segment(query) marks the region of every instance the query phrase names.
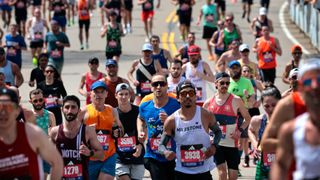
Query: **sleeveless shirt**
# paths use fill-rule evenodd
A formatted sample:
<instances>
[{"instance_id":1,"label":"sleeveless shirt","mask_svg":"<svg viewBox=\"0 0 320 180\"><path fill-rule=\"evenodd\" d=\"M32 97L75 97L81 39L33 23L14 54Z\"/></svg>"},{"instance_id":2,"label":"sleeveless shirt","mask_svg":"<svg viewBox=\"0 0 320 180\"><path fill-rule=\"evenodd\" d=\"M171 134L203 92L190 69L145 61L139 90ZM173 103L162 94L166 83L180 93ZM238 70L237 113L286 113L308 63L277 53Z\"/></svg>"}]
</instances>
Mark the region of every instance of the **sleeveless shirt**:
<instances>
[{"instance_id":1,"label":"sleeveless shirt","mask_svg":"<svg viewBox=\"0 0 320 180\"><path fill-rule=\"evenodd\" d=\"M152 58L153 60L157 60L159 61L162 68L168 69L167 61L168 61L164 55L164 50L162 49L160 49L160 53L158 54L152 54Z\"/></svg>"},{"instance_id":2,"label":"sleeveless shirt","mask_svg":"<svg viewBox=\"0 0 320 180\"><path fill-rule=\"evenodd\" d=\"M199 77L194 75L192 70L191 63L189 62L187 63L186 64L186 68L185 75L186 79L189 79L195 86L196 87L197 103L204 102L206 99L207 98L206 93L206 81ZM197 65L196 70L199 72L204 73L203 60L200 60Z\"/></svg>"},{"instance_id":3,"label":"sleeveless shirt","mask_svg":"<svg viewBox=\"0 0 320 180\"><path fill-rule=\"evenodd\" d=\"M88 71L85 76L85 81L86 91L89 92L91 91L91 85L95 82L102 78L103 76L103 75L100 71L97 78L96 79L92 79L90 78L90 74ZM87 105L91 103L91 99L90 96L87 96L86 99L86 103Z\"/></svg>"}]
</instances>

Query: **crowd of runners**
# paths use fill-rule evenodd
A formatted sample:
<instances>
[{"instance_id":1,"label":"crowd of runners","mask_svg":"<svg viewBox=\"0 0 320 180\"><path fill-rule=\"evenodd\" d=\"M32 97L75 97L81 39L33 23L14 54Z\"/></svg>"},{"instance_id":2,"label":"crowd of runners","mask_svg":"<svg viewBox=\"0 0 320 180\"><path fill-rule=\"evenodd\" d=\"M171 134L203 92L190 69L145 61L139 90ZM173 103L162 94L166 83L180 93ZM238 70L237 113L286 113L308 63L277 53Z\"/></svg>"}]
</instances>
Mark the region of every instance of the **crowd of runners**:
<instances>
[{"instance_id":1,"label":"crowd of runners","mask_svg":"<svg viewBox=\"0 0 320 180\"><path fill-rule=\"evenodd\" d=\"M234 22L234 14L226 10L226 2L222 0L205 0L198 17L193 16L192 6L199 2L192 0L171 0L172 4L176 5L179 22L180 39L185 42L176 55L167 50L160 48L160 37L152 32L155 9L161 6L160 0L138 0L137 4L142 6L141 17L145 32L145 41L141 49L140 58L133 60L127 74L119 74L122 49L129 48L130 44L121 45L121 37L132 32L132 0L102 0L98 2L91 0L54 0L50 1L32 0L0 0L3 27L0 32L1 43L0 52L0 179L102 179L143 179L147 169L152 180L213 179L211 172L216 167L220 180L235 179L241 176L239 166L249 167L255 164L256 170L255 179L320 179L320 152L319 148L320 122L320 57L316 56L303 57L302 47L294 44L289 51L281 48L281 42L272 34L274 30L272 20L268 18L269 1L261 0L258 17L251 19L250 15L252 0L243 0L243 15L249 24L255 43L250 47L242 36L240 27ZM87 99L82 103L78 97L67 92L61 75L64 63L64 48L71 46L65 30L78 19L80 50L89 49L90 19L94 10L100 8L101 37L106 37L105 60L92 56L88 61L89 71L80 76L78 92ZM22 51L29 48L32 55L30 61L36 66L30 73L29 86L33 88L28 98L33 108L29 109L21 105L19 89L25 80L21 72L23 58ZM210 57L205 58L196 42L196 36L190 25L193 18L199 26L203 17L203 37ZM280 92L275 83L276 71L283 72L282 81L289 86L286 91ZM293 55L283 70L277 66L277 57L285 53ZM211 98L207 92L207 84L212 84L216 91ZM14 8L16 25L11 20L11 12ZM256 53L256 60L249 59L250 53ZM104 72L97 70L101 63L105 68ZM206 59L214 61L215 66L211 67ZM27 18L28 11L32 12L32 17Z\"/></svg>"}]
</instances>

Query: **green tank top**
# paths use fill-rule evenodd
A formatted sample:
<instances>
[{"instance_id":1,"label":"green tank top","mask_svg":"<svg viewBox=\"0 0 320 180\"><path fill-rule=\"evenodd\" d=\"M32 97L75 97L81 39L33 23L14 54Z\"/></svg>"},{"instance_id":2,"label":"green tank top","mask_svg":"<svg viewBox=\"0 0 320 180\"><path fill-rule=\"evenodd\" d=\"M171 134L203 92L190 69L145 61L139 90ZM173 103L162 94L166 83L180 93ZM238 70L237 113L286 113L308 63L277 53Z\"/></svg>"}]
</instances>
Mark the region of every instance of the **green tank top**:
<instances>
[{"instance_id":1,"label":"green tank top","mask_svg":"<svg viewBox=\"0 0 320 180\"><path fill-rule=\"evenodd\" d=\"M116 28L112 28L110 27L112 26L108 25L107 35L106 37L107 41L106 52L111 52L109 53L117 52L121 51L121 40L120 23L119 25L118 23Z\"/></svg>"},{"instance_id":2,"label":"green tank top","mask_svg":"<svg viewBox=\"0 0 320 180\"><path fill-rule=\"evenodd\" d=\"M49 114L48 110L44 110L46 109L42 110L44 111L43 116L36 115L36 125L39 127L48 135L49 121Z\"/></svg>"},{"instance_id":3,"label":"green tank top","mask_svg":"<svg viewBox=\"0 0 320 180\"><path fill-rule=\"evenodd\" d=\"M238 39L239 39L239 35L236 28L234 28L232 32L225 31L227 30L225 28L224 31L224 41L223 39L225 50L228 50L228 46L232 43L233 40Z\"/></svg>"}]
</instances>

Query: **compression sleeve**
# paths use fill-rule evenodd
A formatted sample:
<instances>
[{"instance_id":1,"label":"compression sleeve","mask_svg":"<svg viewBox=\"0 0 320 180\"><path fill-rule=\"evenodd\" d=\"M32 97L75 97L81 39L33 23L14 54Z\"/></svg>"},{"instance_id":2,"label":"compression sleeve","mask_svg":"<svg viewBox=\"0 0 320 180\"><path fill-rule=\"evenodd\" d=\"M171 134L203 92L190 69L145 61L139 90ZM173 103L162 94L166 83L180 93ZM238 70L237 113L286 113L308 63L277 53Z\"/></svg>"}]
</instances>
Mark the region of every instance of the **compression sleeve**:
<instances>
[{"instance_id":1,"label":"compression sleeve","mask_svg":"<svg viewBox=\"0 0 320 180\"><path fill-rule=\"evenodd\" d=\"M213 145L217 147L220 141L222 136L222 132L218 125L218 123L214 123L216 124L209 128L213 131L213 132L215 136L214 135Z\"/></svg>"},{"instance_id":2,"label":"compression sleeve","mask_svg":"<svg viewBox=\"0 0 320 180\"><path fill-rule=\"evenodd\" d=\"M164 132L161 137L160 144L158 148L158 152L159 150L160 154L164 154L165 153L163 152L167 150L166 146L170 140L171 138L172 137L166 134Z\"/></svg>"}]
</instances>

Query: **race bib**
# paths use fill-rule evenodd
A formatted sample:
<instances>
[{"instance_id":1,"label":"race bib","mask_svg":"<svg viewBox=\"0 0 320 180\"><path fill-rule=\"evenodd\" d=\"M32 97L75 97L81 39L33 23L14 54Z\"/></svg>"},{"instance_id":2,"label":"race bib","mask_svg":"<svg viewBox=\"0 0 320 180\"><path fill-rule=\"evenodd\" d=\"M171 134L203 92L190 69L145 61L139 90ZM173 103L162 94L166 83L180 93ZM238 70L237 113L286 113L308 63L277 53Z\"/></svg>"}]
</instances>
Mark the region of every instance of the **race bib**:
<instances>
[{"instance_id":1,"label":"race bib","mask_svg":"<svg viewBox=\"0 0 320 180\"><path fill-rule=\"evenodd\" d=\"M180 8L180 10L185 11L189 10L190 9L190 5L189 4L183 3Z\"/></svg>"},{"instance_id":2,"label":"race bib","mask_svg":"<svg viewBox=\"0 0 320 180\"><path fill-rule=\"evenodd\" d=\"M203 96L202 91L202 87L197 87L196 89L196 93L197 101L201 101L203 97L201 96Z\"/></svg>"},{"instance_id":3,"label":"race bib","mask_svg":"<svg viewBox=\"0 0 320 180\"><path fill-rule=\"evenodd\" d=\"M54 107L58 104L57 103L56 101L57 97L50 96L46 98L45 99L45 104L46 108Z\"/></svg>"},{"instance_id":4,"label":"race bib","mask_svg":"<svg viewBox=\"0 0 320 180\"><path fill-rule=\"evenodd\" d=\"M60 12L61 11L61 7L59 6L55 6L54 9L55 12Z\"/></svg>"},{"instance_id":5,"label":"race bib","mask_svg":"<svg viewBox=\"0 0 320 180\"><path fill-rule=\"evenodd\" d=\"M136 137L134 136L129 136L131 137L126 137L118 138L117 140L118 150L122 152L133 152L135 150L136 142Z\"/></svg>"},{"instance_id":6,"label":"race bib","mask_svg":"<svg viewBox=\"0 0 320 180\"><path fill-rule=\"evenodd\" d=\"M25 3L21 1L20 0L17 4L17 7L20 8L24 8L25 7Z\"/></svg>"},{"instance_id":7,"label":"race bib","mask_svg":"<svg viewBox=\"0 0 320 180\"><path fill-rule=\"evenodd\" d=\"M15 48L14 47L10 47L9 49L8 47L7 55L10 56L16 56L17 54L17 52Z\"/></svg>"},{"instance_id":8,"label":"race bib","mask_svg":"<svg viewBox=\"0 0 320 180\"><path fill-rule=\"evenodd\" d=\"M150 138L150 146L151 150L156 151L158 154L158 148L160 144L161 137L156 137L158 138ZM171 146L171 141L169 141L166 147L169 149L171 149L172 145Z\"/></svg>"},{"instance_id":9,"label":"race bib","mask_svg":"<svg viewBox=\"0 0 320 180\"><path fill-rule=\"evenodd\" d=\"M144 5L144 8L147 9L151 9L152 8L152 4L150 2L146 2Z\"/></svg>"},{"instance_id":10,"label":"race bib","mask_svg":"<svg viewBox=\"0 0 320 180\"><path fill-rule=\"evenodd\" d=\"M97 134L97 138L102 147L104 151L107 151L109 147L109 141L111 138L111 137L109 134L108 135L106 130L96 130Z\"/></svg>"},{"instance_id":11,"label":"race bib","mask_svg":"<svg viewBox=\"0 0 320 180\"><path fill-rule=\"evenodd\" d=\"M201 150L203 146L202 144L199 144L195 145L181 145L180 149L181 155L181 162L182 166L187 167L193 167L202 166L204 163L204 152Z\"/></svg>"},{"instance_id":12,"label":"race bib","mask_svg":"<svg viewBox=\"0 0 320 180\"><path fill-rule=\"evenodd\" d=\"M271 166L271 165L275 160L275 153L263 153L263 160L264 164L262 165L267 166Z\"/></svg>"},{"instance_id":13,"label":"race bib","mask_svg":"<svg viewBox=\"0 0 320 180\"><path fill-rule=\"evenodd\" d=\"M51 52L50 54L52 58L61 58L62 54L62 51L61 51L57 49L56 49L52 51Z\"/></svg>"},{"instance_id":14,"label":"race bib","mask_svg":"<svg viewBox=\"0 0 320 180\"><path fill-rule=\"evenodd\" d=\"M36 32L34 35L34 39L36 40L40 40L43 39L43 36L41 32Z\"/></svg>"},{"instance_id":15,"label":"race bib","mask_svg":"<svg viewBox=\"0 0 320 180\"><path fill-rule=\"evenodd\" d=\"M269 62L273 61L272 53L270 52L265 52L263 55L263 61L266 63L271 63Z\"/></svg>"},{"instance_id":16,"label":"race bib","mask_svg":"<svg viewBox=\"0 0 320 180\"><path fill-rule=\"evenodd\" d=\"M111 40L108 42L108 46L111 48L113 48L117 47L117 41Z\"/></svg>"},{"instance_id":17,"label":"race bib","mask_svg":"<svg viewBox=\"0 0 320 180\"><path fill-rule=\"evenodd\" d=\"M139 87L141 87L141 91L144 92L151 92L151 83L149 82L141 82L141 86Z\"/></svg>"},{"instance_id":18,"label":"race bib","mask_svg":"<svg viewBox=\"0 0 320 180\"><path fill-rule=\"evenodd\" d=\"M211 14L206 16L206 21L209 22L214 22L214 16Z\"/></svg>"},{"instance_id":19,"label":"race bib","mask_svg":"<svg viewBox=\"0 0 320 180\"><path fill-rule=\"evenodd\" d=\"M222 135L221 139L225 139L226 137L227 128L226 125L221 125L219 126L222 132Z\"/></svg>"},{"instance_id":20,"label":"race bib","mask_svg":"<svg viewBox=\"0 0 320 180\"><path fill-rule=\"evenodd\" d=\"M80 13L82 16L87 16L88 15L88 11L86 10L81 10Z\"/></svg>"},{"instance_id":21,"label":"race bib","mask_svg":"<svg viewBox=\"0 0 320 180\"><path fill-rule=\"evenodd\" d=\"M75 165L70 165L64 166L63 177L66 178L76 178L78 180L82 179L83 171L82 166L81 164L77 164Z\"/></svg>"}]
</instances>

